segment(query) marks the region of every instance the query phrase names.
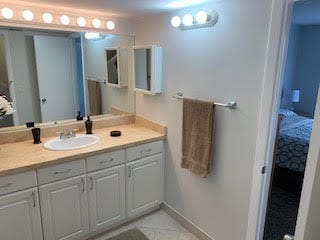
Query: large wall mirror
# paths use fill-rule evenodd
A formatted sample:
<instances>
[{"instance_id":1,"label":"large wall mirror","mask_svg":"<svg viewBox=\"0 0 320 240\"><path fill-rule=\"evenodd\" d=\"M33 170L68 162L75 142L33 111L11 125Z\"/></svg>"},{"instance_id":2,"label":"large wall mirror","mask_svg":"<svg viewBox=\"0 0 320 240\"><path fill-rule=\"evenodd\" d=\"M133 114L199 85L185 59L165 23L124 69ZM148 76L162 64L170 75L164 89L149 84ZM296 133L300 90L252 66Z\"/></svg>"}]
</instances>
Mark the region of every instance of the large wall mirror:
<instances>
[{"instance_id":1,"label":"large wall mirror","mask_svg":"<svg viewBox=\"0 0 320 240\"><path fill-rule=\"evenodd\" d=\"M0 94L5 96L14 103L15 114L7 116L0 120L0 127L6 127L24 125L28 122L42 123L75 120L78 112L83 116L89 115L94 116L110 116L135 112L133 87L129 75L129 71L131 62L130 49L134 44L134 37L108 34L67 32L43 30L8 29L2 28L0 32Z\"/></svg>"}]
</instances>

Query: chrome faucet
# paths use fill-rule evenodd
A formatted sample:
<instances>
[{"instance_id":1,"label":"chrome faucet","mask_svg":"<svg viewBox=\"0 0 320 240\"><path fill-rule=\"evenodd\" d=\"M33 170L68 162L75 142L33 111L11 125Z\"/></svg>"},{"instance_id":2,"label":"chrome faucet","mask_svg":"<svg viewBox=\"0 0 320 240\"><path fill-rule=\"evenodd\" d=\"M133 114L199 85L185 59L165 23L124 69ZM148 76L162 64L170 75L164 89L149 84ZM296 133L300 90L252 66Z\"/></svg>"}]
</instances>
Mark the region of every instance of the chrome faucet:
<instances>
[{"instance_id":1,"label":"chrome faucet","mask_svg":"<svg viewBox=\"0 0 320 240\"><path fill-rule=\"evenodd\" d=\"M66 132L66 133L62 131L61 132L57 132L59 135L60 133L60 139L63 140L72 138L76 137L76 133L77 129L73 129L73 130Z\"/></svg>"}]
</instances>

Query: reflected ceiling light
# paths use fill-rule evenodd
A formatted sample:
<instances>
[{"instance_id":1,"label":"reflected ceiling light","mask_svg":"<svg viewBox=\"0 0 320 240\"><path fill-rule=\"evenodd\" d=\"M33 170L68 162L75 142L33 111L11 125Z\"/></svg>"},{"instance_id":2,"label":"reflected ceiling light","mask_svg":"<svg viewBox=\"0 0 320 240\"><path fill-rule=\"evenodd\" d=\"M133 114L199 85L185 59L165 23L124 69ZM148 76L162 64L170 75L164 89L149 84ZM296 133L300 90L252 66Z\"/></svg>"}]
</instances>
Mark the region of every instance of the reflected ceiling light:
<instances>
[{"instance_id":1,"label":"reflected ceiling light","mask_svg":"<svg viewBox=\"0 0 320 240\"><path fill-rule=\"evenodd\" d=\"M181 24L181 18L179 16L175 16L171 18L171 23L173 27L179 27Z\"/></svg>"},{"instance_id":2,"label":"reflected ceiling light","mask_svg":"<svg viewBox=\"0 0 320 240\"><path fill-rule=\"evenodd\" d=\"M191 14L187 14L183 16L182 23L186 26L191 26L193 23L193 16Z\"/></svg>"},{"instance_id":3,"label":"reflected ceiling light","mask_svg":"<svg viewBox=\"0 0 320 240\"><path fill-rule=\"evenodd\" d=\"M89 32L85 33L85 38L89 40L95 40L104 39L104 35L99 34L101 33L93 32Z\"/></svg>"},{"instance_id":4,"label":"reflected ceiling light","mask_svg":"<svg viewBox=\"0 0 320 240\"><path fill-rule=\"evenodd\" d=\"M32 21L34 19L34 15L32 11L28 10L24 10L22 13L23 18L27 21Z\"/></svg>"},{"instance_id":5,"label":"reflected ceiling light","mask_svg":"<svg viewBox=\"0 0 320 240\"><path fill-rule=\"evenodd\" d=\"M70 18L66 15L62 15L60 18L60 20L61 24L66 25L68 25L70 22Z\"/></svg>"},{"instance_id":6,"label":"reflected ceiling light","mask_svg":"<svg viewBox=\"0 0 320 240\"><path fill-rule=\"evenodd\" d=\"M52 23L53 19L53 18L52 14L48 13L44 13L42 16L43 23L44 22L48 24Z\"/></svg>"},{"instance_id":7,"label":"reflected ceiling light","mask_svg":"<svg viewBox=\"0 0 320 240\"><path fill-rule=\"evenodd\" d=\"M207 22L208 18L208 14L204 11L199 11L196 16L196 22L200 24L203 24Z\"/></svg>"},{"instance_id":8,"label":"reflected ceiling light","mask_svg":"<svg viewBox=\"0 0 320 240\"><path fill-rule=\"evenodd\" d=\"M86 26L86 19L83 17L79 17L78 19L77 17L77 22L78 26L82 27Z\"/></svg>"},{"instance_id":9,"label":"reflected ceiling light","mask_svg":"<svg viewBox=\"0 0 320 240\"><path fill-rule=\"evenodd\" d=\"M4 8L2 8L1 13L4 18L9 19L13 18L13 12L10 8L6 7Z\"/></svg>"},{"instance_id":10,"label":"reflected ceiling light","mask_svg":"<svg viewBox=\"0 0 320 240\"><path fill-rule=\"evenodd\" d=\"M107 21L106 26L108 30L111 30L115 29L115 23L112 21Z\"/></svg>"},{"instance_id":11,"label":"reflected ceiling light","mask_svg":"<svg viewBox=\"0 0 320 240\"><path fill-rule=\"evenodd\" d=\"M100 20L95 18L95 19L92 20L92 23L93 27L98 28L101 26L101 21Z\"/></svg>"}]
</instances>

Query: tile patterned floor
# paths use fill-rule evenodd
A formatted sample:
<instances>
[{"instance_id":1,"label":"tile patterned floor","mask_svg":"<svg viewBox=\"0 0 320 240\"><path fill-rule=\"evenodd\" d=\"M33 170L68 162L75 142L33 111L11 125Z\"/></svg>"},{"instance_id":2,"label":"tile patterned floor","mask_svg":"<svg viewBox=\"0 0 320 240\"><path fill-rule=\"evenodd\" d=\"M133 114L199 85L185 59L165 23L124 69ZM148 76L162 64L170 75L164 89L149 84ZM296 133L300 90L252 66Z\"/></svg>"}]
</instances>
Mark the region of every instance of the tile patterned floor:
<instances>
[{"instance_id":1,"label":"tile patterned floor","mask_svg":"<svg viewBox=\"0 0 320 240\"><path fill-rule=\"evenodd\" d=\"M199 240L195 236L183 227L166 213L162 209L153 213L119 228L105 234L106 235L100 235L92 240L105 240L122 232L136 227L142 231L150 240Z\"/></svg>"}]
</instances>

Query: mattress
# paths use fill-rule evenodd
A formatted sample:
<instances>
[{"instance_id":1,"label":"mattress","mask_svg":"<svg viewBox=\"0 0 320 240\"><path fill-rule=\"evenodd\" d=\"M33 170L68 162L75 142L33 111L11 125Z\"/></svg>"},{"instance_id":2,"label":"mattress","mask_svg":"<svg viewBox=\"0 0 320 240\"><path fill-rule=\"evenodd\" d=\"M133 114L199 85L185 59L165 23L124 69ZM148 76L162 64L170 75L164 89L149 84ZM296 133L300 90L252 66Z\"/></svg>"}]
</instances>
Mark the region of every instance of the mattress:
<instances>
[{"instance_id":1,"label":"mattress","mask_svg":"<svg viewBox=\"0 0 320 240\"><path fill-rule=\"evenodd\" d=\"M313 123L313 119L308 118L300 116L294 116L290 117L286 117L281 121L280 126L278 143L276 151L276 166L286 168L298 172L304 172L306 164L309 146Z\"/></svg>"}]
</instances>

